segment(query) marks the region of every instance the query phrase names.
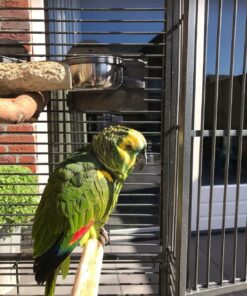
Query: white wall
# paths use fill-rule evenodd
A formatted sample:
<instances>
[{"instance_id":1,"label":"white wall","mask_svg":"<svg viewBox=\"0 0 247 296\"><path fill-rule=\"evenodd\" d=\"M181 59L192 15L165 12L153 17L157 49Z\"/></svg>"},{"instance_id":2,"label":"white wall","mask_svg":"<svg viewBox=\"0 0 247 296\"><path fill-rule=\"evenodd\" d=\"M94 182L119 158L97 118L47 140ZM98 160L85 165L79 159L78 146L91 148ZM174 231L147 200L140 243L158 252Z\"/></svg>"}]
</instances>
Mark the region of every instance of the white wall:
<instances>
[{"instance_id":1,"label":"white wall","mask_svg":"<svg viewBox=\"0 0 247 296\"><path fill-rule=\"evenodd\" d=\"M48 174L43 176L39 176L39 183L47 183L49 169L48 164L48 144L42 145L37 145L36 149L37 153L46 153L44 154L38 154L37 159L37 163L47 163L47 165L37 165L37 173L43 173ZM46 121L45 123L37 122L36 125L37 131L42 131L42 134L37 133L37 143L48 143L48 137L47 130L48 132L47 119L47 113L43 111L40 115L39 120ZM43 45L34 45L32 50L33 54L37 55L41 54L41 55L46 53L46 48L45 44L46 42L45 38L45 34L32 34L32 43L43 43ZM45 23L42 21L35 22L31 22L31 31L45 32ZM45 17L43 10L31 10L31 19L44 19ZM44 7L43 0L31 0L30 4L32 8L37 7ZM44 60L47 58L37 56L32 58L33 61ZM40 186L40 192L43 192L44 186Z\"/></svg>"}]
</instances>

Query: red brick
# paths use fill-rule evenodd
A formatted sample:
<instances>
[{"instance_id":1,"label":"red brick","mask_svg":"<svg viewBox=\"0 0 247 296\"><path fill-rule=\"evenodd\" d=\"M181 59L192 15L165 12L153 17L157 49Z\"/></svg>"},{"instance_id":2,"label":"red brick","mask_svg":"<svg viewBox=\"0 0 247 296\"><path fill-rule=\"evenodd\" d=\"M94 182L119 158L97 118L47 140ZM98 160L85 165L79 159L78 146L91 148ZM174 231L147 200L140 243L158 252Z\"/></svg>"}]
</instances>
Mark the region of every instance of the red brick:
<instances>
[{"instance_id":1,"label":"red brick","mask_svg":"<svg viewBox=\"0 0 247 296\"><path fill-rule=\"evenodd\" d=\"M19 159L19 161L21 164L26 163L35 163L36 159L34 156L20 156Z\"/></svg>"},{"instance_id":2,"label":"red brick","mask_svg":"<svg viewBox=\"0 0 247 296\"><path fill-rule=\"evenodd\" d=\"M17 143L19 142L24 143L22 142L29 143L33 143L34 141L34 136L32 135L2 135L4 134L0 135L0 143L7 142L11 144L12 143Z\"/></svg>"},{"instance_id":3,"label":"red brick","mask_svg":"<svg viewBox=\"0 0 247 296\"><path fill-rule=\"evenodd\" d=\"M2 7L29 7L29 0L1 0L0 5Z\"/></svg>"},{"instance_id":4,"label":"red brick","mask_svg":"<svg viewBox=\"0 0 247 296\"><path fill-rule=\"evenodd\" d=\"M22 30L29 31L30 29L30 25L28 21L21 21L23 22L17 21L5 21L3 20L1 24L1 29L4 30Z\"/></svg>"},{"instance_id":5,"label":"red brick","mask_svg":"<svg viewBox=\"0 0 247 296\"><path fill-rule=\"evenodd\" d=\"M0 16L3 18L17 18L25 20L29 19L29 11L27 10L1 10L0 12Z\"/></svg>"},{"instance_id":6,"label":"red brick","mask_svg":"<svg viewBox=\"0 0 247 296\"><path fill-rule=\"evenodd\" d=\"M23 131L30 132L34 130L34 128L32 124L11 124L13 125L8 125L7 127L7 131L11 131L12 132L17 131L15 132Z\"/></svg>"},{"instance_id":7,"label":"red brick","mask_svg":"<svg viewBox=\"0 0 247 296\"><path fill-rule=\"evenodd\" d=\"M0 33L0 39L7 39L21 41L29 42L30 40L30 35L26 34L17 33L13 33L9 34L11 33L3 34L5 33Z\"/></svg>"},{"instance_id":8,"label":"red brick","mask_svg":"<svg viewBox=\"0 0 247 296\"><path fill-rule=\"evenodd\" d=\"M34 145L12 145L14 146L9 146L8 149L9 152L24 153L22 154L29 153L34 153L36 150Z\"/></svg>"},{"instance_id":9,"label":"red brick","mask_svg":"<svg viewBox=\"0 0 247 296\"><path fill-rule=\"evenodd\" d=\"M12 9L14 10L4 10L0 11L0 16L5 17L11 17L28 18L29 16L29 10L16 10ZM22 7L29 7L29 0L1 0L0 3L0 7L11 7L15 8Z\"/></svg>"},{"instance_id":10,"label":"red brick","mask_svg":"<svg viewBox=\"0 0 247 296\"><path fill-rule=\"evenodd\" d=\"M0 153L2 153L6 152L7 148L8 147L2 146L0 146Z\"/></svg>"},{"instance_id":11,"label":"red brick","mask_svg":"<svg viewBox=\"0 0 247 296\"><path fill-rule=\"evenodd\" d=\"M18 40L28 42L30 42L30 34L18 33L10 33L9 36L10 39Z\"/></svg>"},{"instance_id":12,"label":"red brick","mask_svg":"<svg viewBox=\"0 0 247 296\"><path fill-rule=\"evenodd\" d=\"M0 164L7 163L16 163L16 157L14 156L7 155L5 156L0 156Z\"/></svg>"},{"instance_id":13,"label":"red brick","mask_svg":"<svg viewBox=\"0 0 247 296\"><path fill-rule=\"evenodd\" d=\"M36 171L36 164L35 166L36 158L33 156L20 156L19 159L19 163L22 165L31 169L34 174ZM27 165L24 164L26 163L34 163L34 165L29 164Z\"/></svg>"}]
</instances>

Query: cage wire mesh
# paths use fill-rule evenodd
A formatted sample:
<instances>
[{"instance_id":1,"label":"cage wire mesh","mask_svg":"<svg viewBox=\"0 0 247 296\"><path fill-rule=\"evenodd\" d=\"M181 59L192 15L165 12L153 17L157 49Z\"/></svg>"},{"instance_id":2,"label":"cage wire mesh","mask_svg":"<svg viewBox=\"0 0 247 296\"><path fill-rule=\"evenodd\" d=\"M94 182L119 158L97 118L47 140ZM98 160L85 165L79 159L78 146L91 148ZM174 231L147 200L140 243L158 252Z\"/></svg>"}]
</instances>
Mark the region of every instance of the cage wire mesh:
<instances>
[{"instance_id":1,"label":"cage wire mesh","mask_svg":"<svg viewBox=\"0 0 247 296\"><path fill-rule=\"evenodd\" d=\"M1 6L1 10L5 20L13 23L12 34L18 34L18 18L12 17L12 12L28 11L29 30L20 32L30 37L19 43L23 46L30 46L32 54L18 53L20 60L61 60L84 53L95 53L116 55L125 59L142 59L145 63L145 96L140 110L123 110L112 112L106 109L86 112L79 112L68 107L67 101L68 91L51 92L49 104L30 129L12 129L7 124L1 134L1 138L1 145L5 147L0 156L14 156L6 162L3 157L0 161L6 169L1 171L1 189L0 198L5 207L0 215L5 217L6 221L0 220L2 228L0 243L1 252L0 295L43 295L44 288L35 284L32 268L32 251L31 228L33 215L47 181L49 175L60 161L64 160L68 154L76 150L84 143L91 142L93 136L106 126L113 124L122 124L140 130L148 140L148 165L142 172L134 172L127 181L120 195L119 202L106 227L110 235L110 245L106 246L99 295L158 295L160 240L159 230L160 196L160 144L161 102L163 98L164 31L165 11L163 1L144 1L140 3L131 1L112 1L104 3L100 1L44 1L45 9L42 9L42 1L30 2L30 8L19 7L9 8ZM69 274L65 282L59 277L57 282L56 295L69 295L81 251L78 247L72 255L72 262ZM10 207L13 199L19 209L13 213ZM19 173L19 166L32 168ZM9 58L15 59L18 54L9 52ZM7 224L9 217L18 218ZM160 41L153 40L160 34ZM11 199L6 203L6 196ZM9 145L14 148L10 152ZM13 166L18 167L16 172ZM28 157L22 162L24 156ZM30 149L26 150L27 145Z\"/></svg>"}]
</instances>

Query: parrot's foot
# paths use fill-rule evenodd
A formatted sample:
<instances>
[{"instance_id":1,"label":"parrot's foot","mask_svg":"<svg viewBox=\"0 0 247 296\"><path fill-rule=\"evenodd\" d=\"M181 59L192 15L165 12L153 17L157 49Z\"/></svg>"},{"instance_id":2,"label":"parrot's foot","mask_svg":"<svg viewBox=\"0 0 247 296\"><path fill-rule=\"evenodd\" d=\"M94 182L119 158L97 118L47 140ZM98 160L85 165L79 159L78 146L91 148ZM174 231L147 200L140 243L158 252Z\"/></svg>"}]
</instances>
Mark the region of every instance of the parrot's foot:
<instances>
[{"instance_id":1,"label":"parrot's foot","mask_svg":"<svg viewBox=\"0 0 247 296\"><path fill-rule=\"evenodd\" d=\"M110 243L110 239L107 231L102 227L100 230L99 240L103 247L109 245Z\"/></svg>"}]
</instances>

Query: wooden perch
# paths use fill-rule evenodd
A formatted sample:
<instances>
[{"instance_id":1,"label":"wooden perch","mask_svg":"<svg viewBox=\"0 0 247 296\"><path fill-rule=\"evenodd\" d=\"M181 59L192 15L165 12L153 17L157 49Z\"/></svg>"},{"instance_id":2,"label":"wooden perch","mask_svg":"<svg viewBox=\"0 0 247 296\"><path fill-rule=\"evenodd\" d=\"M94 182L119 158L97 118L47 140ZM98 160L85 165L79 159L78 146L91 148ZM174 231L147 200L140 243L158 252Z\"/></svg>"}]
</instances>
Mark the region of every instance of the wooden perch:
<instances>
[{"instance_id":1,"label":"wooden perch","mask_svg":"<svg viewBox=\"0 0 247 296\"><path fill-rule=\"evenodd\" d=\"M0 123L19 123L29 121L33 118L37 118L39 114L44 108L47 104L48 100L45 95L39 92L35 92L33 93L26 93L15 98L0 98Z\"/></svg>"},{"instance_id":2,"label":"wooden perch","mask_svg":"<svg viewBox=\"0 0 247 296\"><path fill-rule=\"evenodd\" d=\"M68 89L72 89L72 80L69 66L65 63L62 63L50 61L39 61L35 62L15 63L0 63L0 96L4 96L12 94L21 94L27 92L57 90Z\"/></svg>"},{"instance_id":3,"label":"wooden perch","mask_svg":"<svg viewBox=\"0 0 247 296\"><path fill-rule=\"evenodd\" d=\"M98 289L100 278L104 249L101 243L96 239L90 239L84 247L83 251L76 274L71 296L98 296Z\"/></svg>"}]
</instances>

